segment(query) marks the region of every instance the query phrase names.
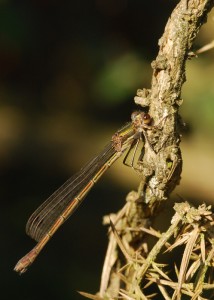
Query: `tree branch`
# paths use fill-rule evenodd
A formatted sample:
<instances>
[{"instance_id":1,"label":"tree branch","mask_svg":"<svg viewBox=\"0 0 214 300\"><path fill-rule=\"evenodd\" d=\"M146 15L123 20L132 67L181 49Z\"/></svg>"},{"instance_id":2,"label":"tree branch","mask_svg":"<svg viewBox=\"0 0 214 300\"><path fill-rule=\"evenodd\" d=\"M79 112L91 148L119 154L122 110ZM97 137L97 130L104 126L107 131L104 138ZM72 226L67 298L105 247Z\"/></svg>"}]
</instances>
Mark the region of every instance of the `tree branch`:
<instances>
[{"instance_id":1,"label":"tree branch","mask_svg":"<svg viewBox=\"0 0 214 300\"><path fill-rule=\"evenodd\" d=\"M159 52L155 61L152 62L153 74L152 79L151 90L147 93L146 102L144 97L137 98L137 103L150 103L150 107L149 112L154 119L156 125L163 117L168 116L162 124L161 131L155 137L157 141L155 148L158 155L153 159L148 151L144 158L144 175L147 179L147 187L145 195L145 202L152 206L154 205L154 202L165 200L169 194L179 182L182 165L181 153L179 147L180 139L179 130L179 125L180 119L178 114L179 106L182 104L181 93L182 86L186 78L185 73L185 65L186 61L189 57L189 53L194 39L197 35L201 26L206 20L208 13L213 6L213 1L195 0L183 0L177 5L168 21L163 35L159 41ZM142 96L141 92L137 95Z\"/></svg>"}]
</instances>

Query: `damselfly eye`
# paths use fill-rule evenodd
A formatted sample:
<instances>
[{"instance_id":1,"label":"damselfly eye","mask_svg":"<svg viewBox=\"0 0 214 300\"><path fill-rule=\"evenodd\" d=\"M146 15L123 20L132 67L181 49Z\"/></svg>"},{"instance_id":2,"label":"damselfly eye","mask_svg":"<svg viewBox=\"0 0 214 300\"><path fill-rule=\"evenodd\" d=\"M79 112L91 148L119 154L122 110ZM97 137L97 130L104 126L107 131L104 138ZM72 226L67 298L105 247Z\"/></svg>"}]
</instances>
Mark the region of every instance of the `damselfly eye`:
<instances>
[{"instance_id":1,"label":"damselfly eye","mask_svg":"<svg viewBox=\"0 0 214 300\"><path fill-rule=\"evenodd\" d=\"M150 123L152 119L150 115L147 113L146 112L143 116L143 121L145 124L149 124Z\"/></svg>"}]
</instances>

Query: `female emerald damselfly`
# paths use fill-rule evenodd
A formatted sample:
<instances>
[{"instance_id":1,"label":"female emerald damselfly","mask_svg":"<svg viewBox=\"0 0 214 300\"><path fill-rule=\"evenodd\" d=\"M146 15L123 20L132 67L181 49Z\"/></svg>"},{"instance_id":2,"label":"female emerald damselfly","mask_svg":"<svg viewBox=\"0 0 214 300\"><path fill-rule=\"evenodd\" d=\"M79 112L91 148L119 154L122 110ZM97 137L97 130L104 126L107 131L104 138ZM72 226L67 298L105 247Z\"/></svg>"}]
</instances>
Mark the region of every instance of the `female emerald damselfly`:
<instances>
[{"instance_id":1,"label":"female emerald damselfly","mask_svg":"<svg viewBox=\"0 0 214 300\"><path fill-rule=\"evenodd\" d=\"M132 121L124 126L113 135L111 141L106 146L101 153L88 162L80 171L69 179L57 190L32 214L27 223L26 228L26 233L31 237L37 241L36 246L22 258L18 262L13 270L23 274L33 262L49 240L58 229L70 216L82 202L88 192L103 174L126 150L130 151L143 138L148 142L146 133L147 129L151 129L153 126L151 125L152 119L149 114L141 111L133 112L131 117ZM137 154L135 150L133 154Z\"/></svg>"}]
</instances>

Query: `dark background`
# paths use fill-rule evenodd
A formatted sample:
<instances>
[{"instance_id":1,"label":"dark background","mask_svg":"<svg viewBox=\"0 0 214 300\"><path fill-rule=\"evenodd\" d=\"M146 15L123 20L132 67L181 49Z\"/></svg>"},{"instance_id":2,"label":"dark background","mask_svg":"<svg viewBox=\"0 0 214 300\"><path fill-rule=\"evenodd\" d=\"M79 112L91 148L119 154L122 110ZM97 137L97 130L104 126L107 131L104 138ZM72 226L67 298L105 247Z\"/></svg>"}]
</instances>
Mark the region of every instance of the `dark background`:
<instances>
[{"instance_id":1,"label":"dark background","mask_svg":"<svg viewBox=\"0 0 214 300\"><path fill-rule=\"evenodd\" d=\"M31 213L59 186L82 166L108 142L114 132L130 119L131 112L136 108L133 99L138 88L150 87L150 83L152 71L150 65L158 50L158 40L163 32L165 24L177 1L167 0L140 1L122 0L50 1L46 0L28 1L5 1L0 3L0 165L1 195L0 232L1 240L0 253L1 295L2 299L83 299L75 290L81 290L93 293L98 291L102 265L107 244L107 230L102 225L102 216L119 209L124 203L125 195L132 189L136 189L140 178L132 171L118 162L105 175L89 194L83 205L56 234L35 262L22 277L12 271L17 261L36 244L25 233L25 224ZM214 166L213 152L214 104L213 65L214 51L210 51L189 62L187 66L187 82L184 86L182 116L187 124L182 145L184 160L184 172L180 187L176 192L184 198L199 202L212 202L214 198L213 184ZM202 30L195 44L195 49L213 40L213 20L210 16L209 22Z\"/></svg>"}]
</instances>

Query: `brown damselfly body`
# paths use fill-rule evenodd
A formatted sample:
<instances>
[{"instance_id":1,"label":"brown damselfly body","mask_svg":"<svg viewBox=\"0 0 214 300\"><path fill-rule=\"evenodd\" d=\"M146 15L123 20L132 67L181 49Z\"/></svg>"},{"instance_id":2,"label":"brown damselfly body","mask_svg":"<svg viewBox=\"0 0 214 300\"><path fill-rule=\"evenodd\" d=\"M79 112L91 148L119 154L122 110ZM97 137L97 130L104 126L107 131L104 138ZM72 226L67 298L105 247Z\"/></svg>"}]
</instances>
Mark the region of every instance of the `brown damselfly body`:
<instances>
[{"instance_id":1,"label":"brown damselfly body","mask_svg":"<svg viewBox=\"0 0 214 300\"><path fill-rule=\"evenodd\" d=\"M28 221L26 227L26 233L31 237L37 241L36 246L22 258L18 262L13 270L23 274L33 262L49 240L58 229L70 216L78 207L82 202L88 192L108 168L127 150L129 154L133 148L136 149L140 140L145 139L147 140L146 130L152 128L150 115L146 113L137 111L133 113L131 117L132 121L124 126L114 134L110 142L106 146L101 153L88 162L79 172L69 179L44 202L38 208L31 216ZM135 150L133 151L133 156L137 155Z\"/></svg>"}]
</instances>

